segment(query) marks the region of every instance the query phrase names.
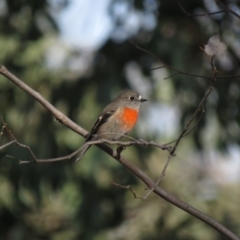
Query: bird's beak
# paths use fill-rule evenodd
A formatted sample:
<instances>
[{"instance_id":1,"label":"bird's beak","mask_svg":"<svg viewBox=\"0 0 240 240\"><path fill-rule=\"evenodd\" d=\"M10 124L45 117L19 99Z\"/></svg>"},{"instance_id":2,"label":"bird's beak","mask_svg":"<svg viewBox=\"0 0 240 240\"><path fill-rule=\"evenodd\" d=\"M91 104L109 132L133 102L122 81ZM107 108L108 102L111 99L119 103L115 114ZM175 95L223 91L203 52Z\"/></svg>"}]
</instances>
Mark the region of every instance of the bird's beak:
<instances>
[{"instance_id":1,"label":"bird's beak","mask_svg":"<svg viewBox=\"0 0 240 240\"><path fill-rule=\"evenodd\" d=\"M144 102L149 100L145 99L141 98L140 101L140 102Z\"/></svg>"}]
</instances>

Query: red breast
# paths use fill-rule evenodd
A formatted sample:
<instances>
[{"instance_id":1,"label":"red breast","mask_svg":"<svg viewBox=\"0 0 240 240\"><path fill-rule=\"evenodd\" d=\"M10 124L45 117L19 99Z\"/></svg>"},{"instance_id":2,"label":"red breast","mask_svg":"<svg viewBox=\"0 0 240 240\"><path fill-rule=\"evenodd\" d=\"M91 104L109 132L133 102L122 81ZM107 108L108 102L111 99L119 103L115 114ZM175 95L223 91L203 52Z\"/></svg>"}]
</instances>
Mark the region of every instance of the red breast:
<instances>
[{"instance_id":1,"label":"red breast","mask_svg":"<svg viewBox=\"0 0 240 240\"><path fill-rule=\"evenodd\" d=\"M130 131L135 125L137 121L138 117L138 111L134 109L128 108L124 108L122 116L122 121L124 125L124 129L125 127L126 131Z\"/></svg>"}]
</instances>

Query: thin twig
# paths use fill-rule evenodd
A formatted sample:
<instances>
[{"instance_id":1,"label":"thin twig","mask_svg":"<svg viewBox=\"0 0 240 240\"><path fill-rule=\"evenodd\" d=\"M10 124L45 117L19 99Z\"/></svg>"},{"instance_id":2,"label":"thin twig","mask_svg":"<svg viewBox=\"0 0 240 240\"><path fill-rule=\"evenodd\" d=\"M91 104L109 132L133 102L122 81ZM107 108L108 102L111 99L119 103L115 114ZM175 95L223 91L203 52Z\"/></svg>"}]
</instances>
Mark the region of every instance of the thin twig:
<instances>
[{"instance_id":1,"label":"thin twig","mask_svg":"<svg viewBox=\"0 0 240 240\"><path fill-rule=\"evenodd\" d=\"M192 74L187 73L176 69L165 64L162 66L153 68L150 70L155 70L163 68L165 68L175 71L176 73L188 76L202 78L206 79L210 79L212 77L198 75ZM135 47L143 52L144 52L153 58L157 61L161 62L161 60L155 55L149 51L141 47L133 41L131 40L129 40Z\"/></svg>"},{"instance_id":2,"label":"thin twig","mask_svg":"<svg viewBox=\"0 0 240 240\"><path fill-rule=\"evenodd\" d=\"M202 79L206 79L210 80L213 78L210 76L204 76L202 75L192 74L182 71L179 70L169 66L167 65L163 65L165 66L156 67L151 69L151 70L155 70L164 68L169 69L176 72L176 73L173 74L169 76L164 78L165 79L169 79L167 78L173 77L178 74L181 75L183 75L189 77L194 77ZM216 78L221 79L231 79L229 80L236 79L240 79L240 75L231 75L229 76L219 76Z\"/></svg>"},{"instance_id":3,"label":"thin twig","mask_svg":"<svg viewBox=\"0 0 240 240\"><path fill-rule=\"evenodd\" d=\"M0 151L4 149L5 148L6 148L11 145L15 143L15 141L10 141L12 142L9 142L1 146L0 147Z\"/></svg>"},{"instance_id":4,"label":"thin twig","mask_svg":"<svg viewBox=\"0 0 240 240\"><path fill-rule=\"evenodd\" d=\"M202 109L201 114L196 124L187 132L182 136L184 137L188 135L194 131L196 129L202 118L204 113L205 113L204 106L202 106ZM171 144L176 142L178 140L176 139L163 145L161 146L167 146Z\"/></svg>"},{"instance_id":5,"label":"thin twig","mask_svg":"<svg viewBox=\"0 0 240 240\"><path fill-rule=\"evenodd\" d=\"M184 75L189 77L193 77L205 79L211 79L211 77L209 76L204 76L195 74L191 74L180 70L174 68L167 65L163 65L163 66L153 68L150 70L155 70L165 68L176 72L172 75L170 76L173 77L177 74L182 75ZM170 78L169 77L169 76L165 78L164 79Z\"/></svg>"},{"instance_id":6,"label":"thin twig","mask_svg":"<svg viewBox=\"0 0 240 240\"><path fill-rule=\"evenodd\" d=\"M195 111L185 126L182 132L176 142L172 149L170 154L173 155L174 155L178 145L191 124L196 116L197 116L198 112L202 110L200 109L203 109L204 104L209 95L211 94L214 89L214 85L216 80L218 71L217 70L213 62L214 58L213 56L210 62L211 66L212 66L213 72L212 80L211 84L200 102Z\"/></svg>"},{"instance_id":7,"label":"thin twig","mask_svg":"<svg viewBox=\"0 0 240 240\"><path fill-rule=\"evenodd\" d=\"M106 133L98 135L97 135L98 137L101 136L103 137L102 139L94 140L92 140L86 143L90 145L95 145L103 143L106 143L110 145L114 145L125 146L125 147L134 145L151 146L159 148L163 150L171 151L171 147L163 145L158 144L153 141L148 142L142 139L137 140L130 136L116 133ZM113 141L105 139L104 138L104 135L111 135L111 134L115 135L117 134L123 137L125 137L131 139L132 141L123 142L121 141Z\"/></svg>"},{"instance_id":8,"label":"thin twig","mask_svg":"<svg viewBox=\"0 0 240 240\"><path fill-rule=\"evenodd\" d=\"M201 112L201 109L204 109L204 104L209 95L211 94L214 89L214 85L216 81L218 72L214 64L214 56L213 56L210 61L210 64L212 68L213 72L212 80L210 85L208 89L198 105L195 111L188 121L183 130L176 141L171 150L168 157L164 167L161 174L159 178L157 179L156 183L157 187L161 181L166 174L166 171L169 164L173 156L175 156L175 153L179 144L181 140L185 135L188 130L188 129L193 121L197 115L200 110ZM153 188L149 190L149 191L143 198L145 199L153 192L154 188Z\"/></svg>"},{"instance_id":9,"label":"thin twig","mask_svg":"<svg viewBox=\"0 0 240 240\"><path fill-rule=\"evenodd\" d=\"M110 145L118 145L122 147L125 147L134 145L151 146L159 148L163 150L171 151L171 146L163 146L156 143L152 141L150 142L148 142L142 139L137 140L131 137L124 135L123 136L131 138L133 141L124 142L120 141L112 141L104 139L93 140L86 143L84 144L93 145L97 145L101 144L106 143ZM27 149L30 153L34 160L30 161L22 160L18 159L18 160L20 164L33 163L41 163L45 162L46 163L60 161L69 160L71 159L78 154L81 149L81 147L72 153L68 155L61 157L57 158L45 159L37 159L36 157L31 150L30 147L25 145L21 144L14 138L15 139L15 143L19 146ZM17 159L17 158L10 156L6 156L9 157L13 158ZM108 135L112 133L106 133ZM121 152L123 150L122 148ZM120 152L117 153L120 154Z\"/></svg>"},{"instance_id":10,"label":"thin twig","mask_svg":"<svg viewBox=\"0 0 240 240\"><path fill-rule=\"evenodd\" d=\"M202 79L206 79L211 80L212 78L212 76L206 76L194 74L191 74L177 69L169 66L166 64L163 65L158 67L152 68L149 70L155 70L165 68L176 72L172 74L173 75L164 78L164 79L168 79L169 77L173 77L178 74L190 77L194 77ZM153 54L149 51L148 51L143 48L142 48L133 41L131 40L129 40L136 48L144 52L155 59L156 60L160 62L162 61L157 57L157 56ZM218 76L218 79L239 79L240 77L240 75L233 75L229 76Z\"/></svg>"},{"instance_id":11,"label":"thin twig","mask_svg":"<svg viewBox=\"0 0 240 240\"><path fill-rule=\"evenodd\" d=\"M133 194L134 198L144 200L143 197L137 196L137 195L133 190L130 185L125 186L114 182L111 180L109 180L111 183L112 184L115 186L125 189L128 189Z\"/></svg>"},{"instance_id":12,"label":"thin twig","mask_svg":"<svg viewBox=\"0 0 240 240\"><path fill-rule=\"evenodd\" d=\"M222 13L226 13L227 12L232 14L236 17L240 19L240 15L235 12L229 8L224 4L218 0L215 1L220 5L221 5L222 8L224 8L224 10L220 10L215 12L210 13L196 14L192 14L187 12L181 4L179 0L178 3L181 9L187 16L194 17L204 17L218 14Z\"/></svg>"},{"instance_id":13,"label":"thin twig","mask_svg":"<svg viewBox=\"0 0 240 240\"><path fill-rule=\"evenodd\" d=\"M222 10L210 13L196 14L191 14L187 12L181 4L179 0L178 3L181 9L187 16L194 17L200 17L214 15L221 13L225 13L227 11L223 10Z\"/></svg>"},{"instance_id":14,"label":"thin twig","mask_svg":"<svg viewBox=\"0 0 240 240\"><path fill-rule=\"evenodd\" d=\"M240 15L235 12L229 8L224 4L218 0L216 2L224 8L226 12L228 12L232 14L236 17L240 19Z\"/></svg>"},{"instance_id":15,"label":"thin twig","mask_svg":"<svg viewBox=\"0 0 240 240\"><path fill-rule=\"evenodd\" d=\"M179 75L178 71L177 73L175 73L171 75L169 75L169 76L164 78L164 80L166 80L170 78L175 77L177 75Z\"/></svg>"}]
</instances>

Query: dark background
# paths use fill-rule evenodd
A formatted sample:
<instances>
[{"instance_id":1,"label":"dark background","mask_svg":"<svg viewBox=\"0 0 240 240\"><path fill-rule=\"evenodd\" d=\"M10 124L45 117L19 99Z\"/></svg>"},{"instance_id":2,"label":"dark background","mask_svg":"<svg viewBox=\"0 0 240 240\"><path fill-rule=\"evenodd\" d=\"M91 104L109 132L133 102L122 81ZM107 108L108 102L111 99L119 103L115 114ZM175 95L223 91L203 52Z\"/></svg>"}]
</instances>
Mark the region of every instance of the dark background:
<instances>
[{"instance_id":1,"label":"dark background","mask_svg":"<svg viewBox=\"0 0 240 240\"><path fill-rule=\"evenodd\" d=\"M109 3L109 14L114 22L114 28L102 46L87 55L85 49L74 49L68 50L61 67L49 68L47 53L53 46L59 35L59 26L50 13L51 5L48 1L23 1L1 0L6 5L0 16L0 62L16 75L45 97L56 107L81 126L89 130L103 107L122 90L132 88L138 91L149 100L142 109L139 123L131 136L164 143L177 138L183 126L192 114L210 84L210 80L179 75L163 80L175 72L166 69L151 71L151 68L165 64L188 73L211 76L212 72L208 59L199 47L203 47L212 35L219 33L228 47L225 56L215 61L220 76L240 75L239 69L240 61L239 47L240 31L240 19L227 12L222 14L203 17L189 16L183 12L177 2L172 0L155 1L113 1ZM225 239L210 227L152 194L145 202L134 199L131 193L112 185L109 180L132 186L138 195L143 195L145 186L126 169L94 146L78 164L71 161L41 164L33 164L19 165L16 159L5 158L7 154L23 159L32 159L27 151L16 146L12 146L0 152L0 238L5 240L38 239L60 240L65 239L214 239ZM206 112L196 130L182 141L161 185L166 190L211 216L240 236L239 203L240 196L239 183L240 139L239 78L217 79L215 90L208 99L205 107ZM54 120L53 116L29 96L0 75L0 113L17 139L31 147L38 158L51 158L66 155L78 148L83 142L83 138L72 132ZM168 154L159 150L139 146L128 148L123 154L154 179L158 177ZM125 27L131 11L137 11L143 15L152 14L157 24L151 29L146 25L143 17L141 28L134 34ZM189 13L211 12L214 1L200 1L184 0L180 2ZM164 131L160 115L168 114L160 110L163 106L167 109L173 109L178 115L168 120L173 124L169 131ZM82 71L71 68L75 59L86 57L87 67ZM116 10L116 5L125 2L128 6L127 14L121 17ZM130 44L129 38L158 57L159 61ZM224 1L224 5L239 13L239 1ZM67 8L70 1L59 1L59 9ZM1 137L1 145L8 141L5 132ZM153 118L155 125L148 119Z\"/></svg>"}]
</instances>

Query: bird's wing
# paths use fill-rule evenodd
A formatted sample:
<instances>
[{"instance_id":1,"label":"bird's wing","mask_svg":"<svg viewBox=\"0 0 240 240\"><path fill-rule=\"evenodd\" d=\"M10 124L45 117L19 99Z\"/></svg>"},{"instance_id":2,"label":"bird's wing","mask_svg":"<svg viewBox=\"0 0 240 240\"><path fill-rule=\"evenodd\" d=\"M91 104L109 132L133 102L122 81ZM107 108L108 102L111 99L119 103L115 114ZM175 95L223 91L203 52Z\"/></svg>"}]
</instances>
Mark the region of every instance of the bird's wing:
<instances>
[{"instance_id":1,"label":"bird's wing","mask_svg":"<svg viewBox=\"0 0 240 240\"><path fill-rule=\"evenodd\" d=\"M97 133L97 131L101 125L103 125L114 113L115 111L116 113L116 109L111 109L113 110L104 111L98 118L94 124L91 130L86 139L86 141L89 141L92 137L93 135Z\"/></svg>"}]
</instances>

